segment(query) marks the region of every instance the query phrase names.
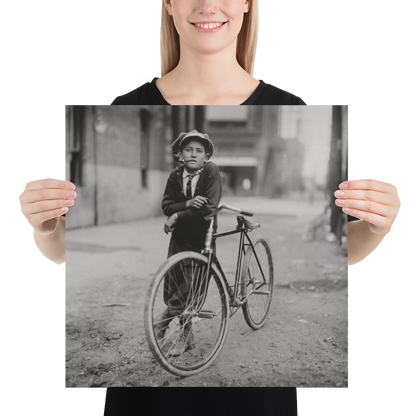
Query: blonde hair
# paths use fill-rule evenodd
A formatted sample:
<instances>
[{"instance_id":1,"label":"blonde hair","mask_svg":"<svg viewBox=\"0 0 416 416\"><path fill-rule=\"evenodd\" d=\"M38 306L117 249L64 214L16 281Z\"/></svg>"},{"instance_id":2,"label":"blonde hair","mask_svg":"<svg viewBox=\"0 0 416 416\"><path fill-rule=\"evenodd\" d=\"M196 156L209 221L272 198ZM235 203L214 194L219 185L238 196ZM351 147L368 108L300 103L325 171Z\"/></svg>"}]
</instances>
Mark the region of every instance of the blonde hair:
<instances>
[{"instance_id":1,"label":"blonde hair","mask_svg":"<svg viewBox=\"0 0 416 416\"><path fill-rule=\"evenodd\" d=\"M248 12L244 14L242 26L237 39L237 46L236 55L237 61L242 68L251 75L253 74L254 65L257 42L258 34L258 0L250 0L250 7ZM179 35L175 27L172 16L170 16L162 1L161 32L160 46L161 52L161 74L162 76L173 70L179 64L180 48Z\"/></svg>"}]
</instances>

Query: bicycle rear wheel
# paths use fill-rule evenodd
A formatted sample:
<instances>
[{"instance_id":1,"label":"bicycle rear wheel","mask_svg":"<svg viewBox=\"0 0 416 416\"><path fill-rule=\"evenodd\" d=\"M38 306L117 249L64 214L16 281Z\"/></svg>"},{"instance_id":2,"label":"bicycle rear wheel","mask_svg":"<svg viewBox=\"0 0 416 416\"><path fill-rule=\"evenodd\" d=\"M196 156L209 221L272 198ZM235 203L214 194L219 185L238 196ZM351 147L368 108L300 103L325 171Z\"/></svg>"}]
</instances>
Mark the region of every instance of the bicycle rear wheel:
<instances>
[{"instance_id":1,"label":"bicycle rear wheel","mask_svg":"<svg viewBox=\"0 0 416 416\"><path fill-rule=\"evenodd\" d=\"M207 274L208 264L207 258L201 254L193 252L183 252L168 258L159 269L152 281L147 294L145 308L145 330L147 342L156 360L167 370L175 375L186 376L198 373L209 366L214 360L222 348L228 327L229 311L229 303L223 279L214 265Z\"/></svg>"},{"instance_id":2,"label":"bicycle rear wheel","mask_svg":"<svg viewBox=\"0 0 416 416\"><path fill-rule=\"evenodd\" d=\"M264 237L260 236L253 241L254 252L251 247L248 247L244 258L241 281L241 293L245 301L242 307L244 316L247 323L252 329L258 329L264 325L271 303L273 288L273 266L272 257L269 244Z\"/></svg>"}]
</instances>

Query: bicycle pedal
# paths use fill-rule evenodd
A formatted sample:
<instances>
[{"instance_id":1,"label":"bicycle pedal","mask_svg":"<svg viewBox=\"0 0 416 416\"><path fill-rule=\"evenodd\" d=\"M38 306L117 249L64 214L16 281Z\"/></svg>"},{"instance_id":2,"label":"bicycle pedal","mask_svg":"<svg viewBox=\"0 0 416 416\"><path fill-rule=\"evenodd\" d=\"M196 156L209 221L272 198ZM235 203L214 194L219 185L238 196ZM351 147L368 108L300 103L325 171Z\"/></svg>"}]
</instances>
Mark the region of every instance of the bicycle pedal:
<instances>
[{"instance_id":1,"label":"bicycle pedal","mask_svg":"<svg viewBox=\"0 0 416 416\"><path fill-rule=\"evenodd\" d=\"M230 306L233 307L239 307L245 302L241 301L240 301L236 299L231 301L230 302Z\"/></svg>"},{"instance_id":2,"label":"bicycle pedal","mask_svg":"<svg viewBox=\"0 0 416 416\"><path fill-rule=\"evenodd\" d=\"M211 311L203 310L198 313L198 316L199 318L210 319L214 318L216 315L215 313Z\"/></svg>"}]
</instances>

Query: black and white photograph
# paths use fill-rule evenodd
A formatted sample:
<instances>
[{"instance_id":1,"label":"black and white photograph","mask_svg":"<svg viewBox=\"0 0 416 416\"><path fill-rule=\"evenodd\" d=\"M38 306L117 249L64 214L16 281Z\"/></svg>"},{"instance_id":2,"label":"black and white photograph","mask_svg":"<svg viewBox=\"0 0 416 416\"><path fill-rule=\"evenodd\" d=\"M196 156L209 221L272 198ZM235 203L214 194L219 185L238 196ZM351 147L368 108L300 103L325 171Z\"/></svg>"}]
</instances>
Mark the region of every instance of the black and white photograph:
<instances>
[{"instance_id":1,"label":"black and white photograph","mask_svg":"<svg viewBox=\"0 0 416 416\"><path fill-rule=\"evenodd\" d=\"M243 387L249 386L348 387L348 340L347 217L334 204L333 190L347 178L347 154L348 110L346 106L66 106L66 177L76 185L77 203L66 217L66 387L156 386Z\"/></svg>"}]
</instances>

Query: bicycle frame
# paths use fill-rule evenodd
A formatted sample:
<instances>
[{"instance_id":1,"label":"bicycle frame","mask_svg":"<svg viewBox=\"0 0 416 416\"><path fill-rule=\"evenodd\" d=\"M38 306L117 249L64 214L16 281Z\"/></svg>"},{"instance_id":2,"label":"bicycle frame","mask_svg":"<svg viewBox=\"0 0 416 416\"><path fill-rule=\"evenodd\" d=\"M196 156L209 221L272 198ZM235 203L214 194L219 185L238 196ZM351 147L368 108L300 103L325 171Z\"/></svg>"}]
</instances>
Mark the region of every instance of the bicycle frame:
<instances>
[{"instance_id":1,"label":"bicycle frame","mask_svg":"<svg viewBox=\"0 0 416 416\"><path fill-rule=\"evenodd\" d=\"M246 253L246 247L250 246L252 249L263 278L265 280L264 273L251 240L248 234L251 230L246 224L242 216L237 216L237 222L238 224L236 229L215 234L213 228L214 218L213 215L210 219L210 225L206 236L205 245L205 249L201 252L208 258L207 279L213 262L222 276L228 293L230 297L230 306L235 309L230 311L230 316L233 316L242 305L246 302L247 298L243 299L238 299L238 291L241 281L241 277L243 258ZM212 249L212 244L216 239L239 233L240 235L236 270L235 274L234 285L233 289L228 282L223 271L219 261Z\"/></svg>"}]
</instances>

